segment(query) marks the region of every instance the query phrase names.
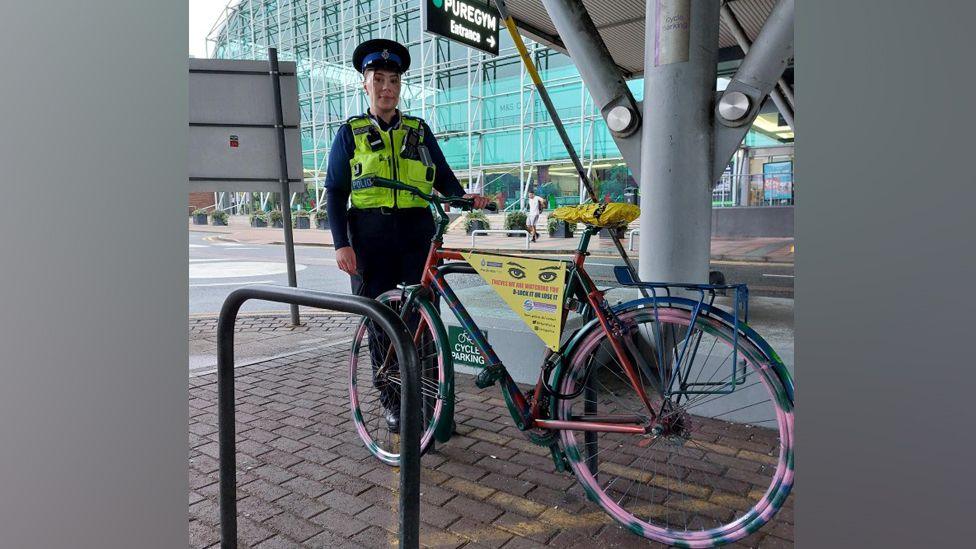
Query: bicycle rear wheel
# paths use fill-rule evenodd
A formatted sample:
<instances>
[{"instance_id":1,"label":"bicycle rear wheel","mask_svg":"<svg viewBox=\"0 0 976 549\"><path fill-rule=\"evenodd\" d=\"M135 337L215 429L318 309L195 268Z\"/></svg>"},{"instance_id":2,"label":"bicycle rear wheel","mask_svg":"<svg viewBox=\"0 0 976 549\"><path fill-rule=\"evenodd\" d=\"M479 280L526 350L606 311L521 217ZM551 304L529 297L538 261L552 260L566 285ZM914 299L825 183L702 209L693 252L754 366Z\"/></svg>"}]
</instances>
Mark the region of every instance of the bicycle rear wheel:
<instances>
[{"instance_id":1,"label":"bicycle rear wheel","mask_svg":"<svg viewBox=\"0 0 976 549\"><path fill-rule=\"evenodd\" d=\"M651 307L623 312L619 316L645 362L637 373L661 419L654 424L611 349L607 334L597 327L582 339L556 382L559 392L570 397L555 404L556 418L571 421L608 421L607 417L627 416L655 430L646 434L634 434L561 430L560 442L577 477L590 499L634 533L660 542L685 547L711 547L741 539L763 526L783 504L793 484L793 405L790 391L771 365L774 359L760 351L764 346L738 333L738 353L732 353L734 328L714 316L699 316L691 327L691 313L683 308L667 307ZM678 363L681 347L690 330L692 347L697 352ZM663 364L658 364L657 346L665 349ZM691 391L708 391L712 394L687 394ZM672 387L673 392L661 391L660 387Z\"/></svg>"},{"instance_id":2,"label":"bicycle rear wheel","mask_svg":"<svg viewBox=\"0 0 976 549\"><path fill-rule=\"evenodd\" d=\"M384 463L398 467L400 458L400 436L388 427L386 417L387 409L399 410L401 385L399 368L389 340L378 328L371 327L369 320L363 319L355 332L349 366L349 388L350 404L356 430L370 452ZM439 420L445 412L446 397L452 394L453 373L448 371L443 352L448 352L447 339L440 324L435 319L436 312L432 303L422 302L413 306L413 310L405 319L410 333L414 335L419 328L422 332L417 347L421 369L423 429L421 436L421 454L425 453L432 443ZM376 298L399 313L402 306L400 291L391 291Z\"/></svg>"}]
</instances>

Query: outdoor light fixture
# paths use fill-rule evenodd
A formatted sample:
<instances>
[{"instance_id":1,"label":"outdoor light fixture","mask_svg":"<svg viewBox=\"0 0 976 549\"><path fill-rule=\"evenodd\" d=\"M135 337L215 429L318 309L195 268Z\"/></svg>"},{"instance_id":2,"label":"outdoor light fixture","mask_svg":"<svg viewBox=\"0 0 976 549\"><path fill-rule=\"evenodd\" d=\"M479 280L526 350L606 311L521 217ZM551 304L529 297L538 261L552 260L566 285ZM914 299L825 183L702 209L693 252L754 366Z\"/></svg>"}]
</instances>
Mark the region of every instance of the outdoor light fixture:
<instances>
[{"instance_id":1,"label":"outdoor light fixture","mask_svg":"<svg viewBox=\"0 0 976 549\"><path fill-rule=\"evenodd\" d=\"M621 133L629 129L634 124L634 115L630 109L619 104L611 109L606 116L606 122L609 129L614 132Z\"/></svg>"},{"instance_id":2,"label":"outdoor light fixture","mask_svg":"<svg viewBox=\"0 0 976 549\"><path fill-rule=\"evenodd\" d=\"M741 120L750 110L750 100L744 93L737 91L732 91L723 95L719 102L718 109L721 116L726 120L733 122Z\"/></svg>"}]
</instances>

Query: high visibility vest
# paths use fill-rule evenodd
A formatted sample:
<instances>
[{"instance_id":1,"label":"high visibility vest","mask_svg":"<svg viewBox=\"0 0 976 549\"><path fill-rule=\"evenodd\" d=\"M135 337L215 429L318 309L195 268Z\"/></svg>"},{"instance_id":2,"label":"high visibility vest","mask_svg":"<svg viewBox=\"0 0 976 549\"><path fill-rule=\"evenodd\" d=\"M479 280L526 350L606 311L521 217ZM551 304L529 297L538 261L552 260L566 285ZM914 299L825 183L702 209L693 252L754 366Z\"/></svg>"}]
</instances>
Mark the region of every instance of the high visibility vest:
<instances>
[{"instance_id":1,"label":"high visibility vest","mask_svg":"<svg viewBox=\"0 0 976 549\"><path fill-rule=\"evenodd\" d=\"M396 207L400 208L427 207L427 202L405 191L369 186L357 189L356 181L371 177L379 177L394 180L414 187L427 194L432 193L435 169L423 144L425 137L421 119L402 115L399 126L388 131L381 131L365 114L348 120L353 134L355 147L353 156L350 160L352 179L351 203L354 208ZM403 144L411 130L419 134L419 147L424 149L421 155L416 155L418 159L402 157ZM377 134L382 141L382 146L370 144L370 140L376 141Z\"/></svg>"}]
</instances>

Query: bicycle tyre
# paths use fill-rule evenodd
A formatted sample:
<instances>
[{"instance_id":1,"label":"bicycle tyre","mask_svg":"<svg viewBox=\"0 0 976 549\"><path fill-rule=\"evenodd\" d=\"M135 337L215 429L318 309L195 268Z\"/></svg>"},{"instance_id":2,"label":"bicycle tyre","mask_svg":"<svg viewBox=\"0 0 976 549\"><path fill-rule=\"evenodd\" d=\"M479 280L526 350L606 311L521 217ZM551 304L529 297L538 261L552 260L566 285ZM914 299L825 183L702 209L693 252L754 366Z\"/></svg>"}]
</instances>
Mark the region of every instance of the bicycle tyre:
<instances>
[{"instance_id":1,"label":"bicycle tyre","mask_svg":"<svg viewBox=\"0 0 976 549\"><path fill-rule=\"evenodd\" d=\"M740 330L738 337L739 358L748 368L739 399L747 389L764 390L774 416L775 436L758 421L744 424L697 416L671 404L667 417L688 417L678 436L643 435L608 433L589 434L570 430L560 431L560 444L589 499L601 506L610 516L639 536L681 547L712 547L742 539L763 526L778 511L791 491L793 480L793 408L791 379L781 377L782 367L768 345L751 330ZM553 404L555 418L570 421L609 403L607 398L593 398L599 382L600 368L611 374L614 367L596 361L601 351L607 357L607 334L596 324L580 337L554 382L562 394L571 394L589 384L591 392ZM654 306L626 309L617 314L625 325L634 326L638 335L642 325L669 325L689 327L692 313L686 308L658 305L656 322ZM732 465L740 466L740 452L730 456L729 447L718 443L723 425L740 436L754 431L751 457L768 460L770 467L761 466L750 475L743 471L731 472ZM718 315L699 315L694 326L702 335L731 348L734 328ZM711 410L724 395L686 396L692 408L708 405ZM615 398L618 409L628 403L606 386L604 392ZM702 431L700 440L694 441L690 426L706 427L709 432ZM635 469L642 454L655 463L652 474L645 463ZM722 507L714 502L739 506L722 517ZM640 451L623 450L629 442L643 444ZM684 514L684 521L669 521L675 510ZM649 495L640 501L641 486L650 486ZM770 452L760 453L761 445L772 443ZM616 452L603 454L602 465L600 455L617 443ZM737 404L733 412L745 415L744 409ZM630 492L635 485L639 490L631 497ZM632 386L624 384L637 399ZM632 503L630 511L621 503ZM774 471L771 464L776 453Z\"/></svg>"},{"instance_id":2,"label":"bicycle tyre","mask_svg":"<svg viewBox=\"0 0 976 549\"><path fill-rule=\"evenodd\" d=\"M392 466L400 466L399 435L390 432L385 423L385 408L380 398L381 390L374 378L371 354L368 321L364 318L359 324L354 334L349 363L349 387L350 406L356 432L364 443L368 451L381 461ZM453 375L446 332L433 303L420 299L414 303L420 313L418 323L425 328L418 350L420 361L424 409L423 430L421 436L421 456L427 451L435 440L442 417L453 417ZM378 301L400 312L401 291L394 290L380 295ZM398 376L390 375L389 391L398 401L399 389Z\"/></svg>"}]
</instances>

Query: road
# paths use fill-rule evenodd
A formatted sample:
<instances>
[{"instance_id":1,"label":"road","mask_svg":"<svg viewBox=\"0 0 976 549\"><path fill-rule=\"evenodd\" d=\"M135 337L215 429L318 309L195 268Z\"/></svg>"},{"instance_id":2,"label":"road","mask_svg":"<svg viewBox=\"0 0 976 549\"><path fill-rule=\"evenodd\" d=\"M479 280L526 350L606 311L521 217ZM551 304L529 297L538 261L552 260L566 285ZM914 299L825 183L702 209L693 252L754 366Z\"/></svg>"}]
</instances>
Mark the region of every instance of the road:
<instances>
[{"instance_id":1,"label":"road","mask_svg":"<svg viewBox=\"0 0 976 549\"><path fill-rule=\"evenodd\" d=\"M287 285L287 276L284 247L279 245L247 245L216 240L212 234L190 231L189 237L189 309L191 314L219 312L222 303L230 292L247 284L268 284ZM337 270L333 249L322 247L298 246L296 250L297 277L301 287L318 290L336 292L349 292L349 279ZM280 304L255 301L248 301L241 311L279 311L285 308Z\"/></svg>"},{"instance_id":2,"label":"road","mask_svg":"<svg viewBox=\"0 0 976 549\"><path fill-rule=\"evenodd\" d=\"M189 307L191 314L218 313L225 297L233 290L248 284L270 284L287 285L284 248L280 245L242 244L218 241L211 233L189 231L189 274L190 278ZM727 283L747 283L753 296L793 297L793 265L760 263L714 262L711 269L723 271ZM296 246L297 279L300 287L324 291L348 293L350 289L348 276L337 269L333 250L327 247L309 246ZM622 260L606 257L592 257L587 262L587 269L601 287L614 286L612 266L622 264ZM456 289L484 284L476 275L451 275L451 284ZM282 311L287 308L279 304L251 301L244 305L243 311Z\"/></svg>"}]
</instances>

